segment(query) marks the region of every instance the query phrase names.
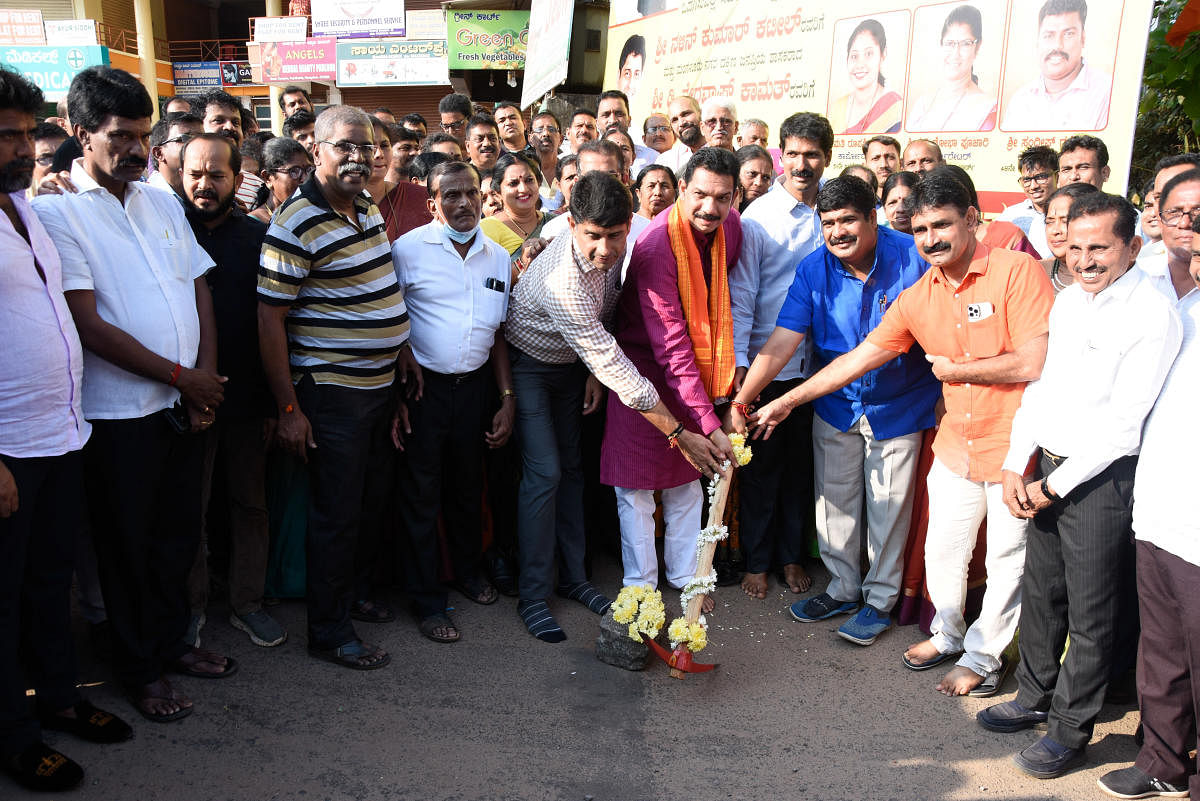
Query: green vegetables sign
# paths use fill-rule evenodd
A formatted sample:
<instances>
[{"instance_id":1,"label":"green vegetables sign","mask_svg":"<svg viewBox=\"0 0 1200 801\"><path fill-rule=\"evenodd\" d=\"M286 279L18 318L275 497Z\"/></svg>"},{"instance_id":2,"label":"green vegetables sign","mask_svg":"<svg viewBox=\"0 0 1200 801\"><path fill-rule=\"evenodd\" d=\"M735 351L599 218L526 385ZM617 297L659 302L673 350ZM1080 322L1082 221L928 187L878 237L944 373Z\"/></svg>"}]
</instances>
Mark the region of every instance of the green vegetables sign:
<instances>
[{"instance_id":1,"label":"green vegetables sign","mask_svg":"<svg viewBox=\"0 0 1200 801\"><path fill-rule=\"evenodd\" d=\"M529 34L529 11L464 11L448 10L447 15L447 40L450 69L482 69L515 70L524 68Z\"/></svg>"}]
</instances>

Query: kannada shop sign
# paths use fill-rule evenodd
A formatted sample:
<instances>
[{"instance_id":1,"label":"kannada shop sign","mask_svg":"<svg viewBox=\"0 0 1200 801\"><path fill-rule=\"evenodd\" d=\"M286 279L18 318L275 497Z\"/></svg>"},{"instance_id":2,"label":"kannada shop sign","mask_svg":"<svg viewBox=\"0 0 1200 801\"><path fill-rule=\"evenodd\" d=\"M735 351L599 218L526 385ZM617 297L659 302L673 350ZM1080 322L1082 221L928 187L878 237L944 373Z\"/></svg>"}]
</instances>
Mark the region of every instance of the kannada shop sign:
<instances>
[{"instance_id":1,"label":"kannada shop sign","mask_svg":"<svg viewBox=\"0 0 1200 801\"><path fill-rule=\"evenodd\" d=\"M86 67L109 64L108 48L104 46L83 46L69 47L32 46L28 47L6 47L0 50L0 59L5 67L13 69L38 86L42 91L46 100L52 102L65 98L73 78Z\"/></svg>"},{"instance_id":2,"label":"kannada shop sign","mask_svg":"<svg viewBox=\"0 0 1200 801\"><path fill-rule=\"evenodd\" d=\"M216 61L191 61L187 62L172 62L173 82L177 92L218 88L222 85L220 64Z\"/></svg>"},{"instance_id":3,"label":"kannada shop sign","mask_svg":"<svg viewBox=\"0 0 1200 801\"><path fill-rule=\"evenodd\" d=\"M511 70L524 69L526 52L529 36L529 11L466 11L448 10L447 15L447 37L450 69L488 69Z\"/></svg>"},{"instance_id":4,"label":"kannada shop sign","mask_svg":"<svg viewBox=\"0 0 1200 801\"><path fill-rule=\"evenodd\" d=\"M339 38L393 36L405 36L405 8L402 0L311 0L312 31L314 36L333 36Z\"/></svg>"},{"instance_id":5,"label":"kannada shop sign","mask_svg":"<svg viewBox=\"0 0 1200 801\"><path fill-rule=\"evenodd\" d=\"M344 87L419 85L445 85L449 83L446 40L375 39L368 41L339 41L337 47L338 71L337 86Z\"/></svg>"},{"instance_id":6,"label":"kannada shop sign","mask_svg":"<svg viewBox=\"0 0 1200 801\"><path fill-rule=\"evenodd\" d=\"M298 81L312 81L333 82L336 75L336 40L331 37L320 37L298 42L283 42L247 43L254 83L286 83Z\"/></svg>"},{"instance_id":7,"label":"kannada shop sign","mask_svg":"<svg viewBox=\"0 0 1200 801\"><path fill-rule=\"evenodd\" d=\"M220 61L221 81L224 86L240 86L254 83L251 64L247 62Z\"/></svg>"}]
</instances>

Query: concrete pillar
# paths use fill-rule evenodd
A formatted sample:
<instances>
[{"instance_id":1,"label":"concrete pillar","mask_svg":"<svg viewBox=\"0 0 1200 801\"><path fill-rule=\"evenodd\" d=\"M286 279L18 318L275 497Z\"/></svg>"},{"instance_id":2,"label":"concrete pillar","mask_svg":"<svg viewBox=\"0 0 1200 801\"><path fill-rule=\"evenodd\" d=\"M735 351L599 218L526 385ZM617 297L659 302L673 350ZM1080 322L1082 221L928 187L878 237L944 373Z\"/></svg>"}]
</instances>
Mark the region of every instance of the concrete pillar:
<instances>
[{"instance_id":1,"label":"concrete pillar","mask_svg":"<svg viewBox=\"0 0 1200 801\"><path fill-rule=\"evenodd\" d=\"M153 23L150 0L134 0L135 22L139 57L140 79L152 98L154 108L152 120L157 121L159 117L158 84L155 60Z\"/></svg>"},{"instance_id":2,"label":"concrete pillar","mask_svg":"<svg viewBox=\"0 0 1200 801\"><path fill-rule=\"evenodd\" d=\"M279 103L282 87L277 84L270 84L269 88L271 119L271 129L277 135L281 135L284 116ZM282 0L265 0L265 15L270 16L283 16Z\"/></svg>"}]
</instances>

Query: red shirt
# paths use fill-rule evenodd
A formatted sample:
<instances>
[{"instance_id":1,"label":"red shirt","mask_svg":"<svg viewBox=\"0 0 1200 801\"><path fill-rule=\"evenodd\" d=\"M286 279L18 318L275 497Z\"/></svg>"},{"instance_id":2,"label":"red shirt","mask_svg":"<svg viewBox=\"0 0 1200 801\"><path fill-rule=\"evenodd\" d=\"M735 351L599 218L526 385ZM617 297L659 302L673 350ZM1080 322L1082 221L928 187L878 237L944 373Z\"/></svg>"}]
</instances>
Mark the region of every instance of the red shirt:
<instances>
[{"instance_id":1,"label":"red shirt","mask_svg":"<svg viewBox=\"0 0 1200 801\"><path fill-rule=\"evenodd\" d=\"M378 207L381 215L384 219L389 243L394 241L409 231L431 222L433 218L427 206L428 194L425 188L407 181L401 181L380 200Z\"/></svg>"},{"instance_id":2,"label":"red shirt","mask_svg":"<svg viewBox=\"0 0 1200 801\"><path fill-rule=\"evenodd\" d=\"M866 337L872 344L891 351L907 352L916 341L928 354L948 357L955 362L969 362L1012 352L1025 343L1048 332L1048 318L1054 295L1048 277L1038 262L1024 253L990 248L979 243L962 284L955 288L936 265L895 299L879 326ZM1000 482L1001 467L1008 449L1012 418L1019 406L1025 383L986 384L970 383L942 383L946 409L933 444L934 453L950 470L973 481Z\"/></svg>"}]
</instances>

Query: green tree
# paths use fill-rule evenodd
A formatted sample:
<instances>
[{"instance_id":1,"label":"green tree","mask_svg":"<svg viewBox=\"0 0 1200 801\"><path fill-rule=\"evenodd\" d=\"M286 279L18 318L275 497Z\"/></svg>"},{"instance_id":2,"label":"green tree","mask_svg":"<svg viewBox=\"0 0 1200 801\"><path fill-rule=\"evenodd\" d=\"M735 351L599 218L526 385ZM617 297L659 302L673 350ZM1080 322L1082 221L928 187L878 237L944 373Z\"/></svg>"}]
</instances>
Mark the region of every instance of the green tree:
<instances>
[{"instance_id":1,"label":"green tree","mask_svg":"<svg viewBox=\"0 0 1200 801\"><path fill-rule=\"evenodd\" d=\"M1129 189L1130 193L1139 193L1143 184L1153 176L1154 165L1163 155L1200 149L1200 32L1193 32L1179 49L1166 43L1166 34L1188 0L1157 0L1147 47L1139 111L1135 132Z\"/></svg>"}]
</instances>

